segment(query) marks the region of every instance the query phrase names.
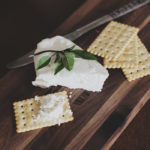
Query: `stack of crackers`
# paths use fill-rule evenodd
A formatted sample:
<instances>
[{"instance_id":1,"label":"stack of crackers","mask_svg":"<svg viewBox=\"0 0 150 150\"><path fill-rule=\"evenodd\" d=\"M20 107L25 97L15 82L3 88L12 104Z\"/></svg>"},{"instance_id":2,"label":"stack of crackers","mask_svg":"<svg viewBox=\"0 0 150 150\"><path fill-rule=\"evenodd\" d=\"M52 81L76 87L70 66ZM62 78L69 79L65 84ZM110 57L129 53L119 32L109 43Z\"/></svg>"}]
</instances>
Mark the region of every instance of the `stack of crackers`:
<instances>
[{"instance_id":1,"label":"stack of crackers","mask_svg":"<svg viewBox=\"0 0 150 150\"><path fill-rule=\"evenodd\" d=\"M89 47L87 51L102 57L104 57L104 66L107 68L121 68L126 77L127 77L128 81L131 81L136 79L150 74L150 55L143 43L141 41L137 34L138 34L139 29L138 28L123 24L113 21L111 21L106 27L98 36L94 41Z\"/></svg>"}]
</instances>

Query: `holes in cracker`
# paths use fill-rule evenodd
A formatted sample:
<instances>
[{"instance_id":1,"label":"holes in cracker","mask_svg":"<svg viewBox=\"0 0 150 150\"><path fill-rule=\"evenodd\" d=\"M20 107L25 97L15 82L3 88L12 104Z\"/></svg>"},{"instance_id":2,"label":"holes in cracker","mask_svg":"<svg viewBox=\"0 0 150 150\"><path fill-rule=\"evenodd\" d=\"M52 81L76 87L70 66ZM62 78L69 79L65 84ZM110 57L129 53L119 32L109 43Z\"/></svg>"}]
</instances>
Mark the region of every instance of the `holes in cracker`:
<instances>
[{"instance_id":1,"label":"holes in cracker","mask_svg":"<svg viewBox=\"0 0 150 150\"><path fill-rule=\"evenodd\" d=\"M106 42L104 42L104 45L108 45L108 43Z\"/></svg>"},{"instance_id":2,"label":"holes in cracker","mask_svg":"<svg viewBox=\"0 0 150 150\"><path fill-rule=\"evenodd\" d=\"M25 106L21 105L21 109L22 108Z\"/></svg>"},{"instance_id":3,"label":"holes in cracker","mask_svg":"<svg viewBox=\"0 0 150 150\"><path fill-rule=\"evenodd\" d=\"M30 105L33 105L31 102Z\"/></svg>"},{"instance_id":4,"label":"holes in cracker","mask_svg":"<svg viewBox=\"0 0 150 150\"><path fill-rule=\"evenodd\" d=\"M31 111L34 111L34 109L31 109Z\"/></svg>"},{"instance_id":5,"label":"holes in cracker","mask_svg":"<svg viewBox=\"0 0 150 150\"><path fill-rule=\"evenodd\" d=\"M22 111L22 114L24 114L24 111Z\"/></svg>"},{"instance_id":6,"label":"holes in cracker","mask_svg":"<svg viewBox=\"0 0 150 150\"><path fill-rule=\"evenodd\" d=\"M26 124L23 125L26 126Z\"/></svg>"},{"instance_id":7,"label":"holes in cracker","mask_svg":"<svg viewBox=\"0 0 150 150\"><path fill-rule=\"evenodd\" d=\"M122 29L118 26L118 28L117 26L118 30Z\"/></svg>"},{"instance_id":8,"label":"holes in cracker","mask_svg":"<svg viewBox=\"0 0 150 150\"><path fill-rule=\"evenodd\" d=\"M25 120L25 117L21 118L24 120Z\"/></svg>"},{"instance_id":9,"label":"holes in cracker","mask_svg":"<svg viewBox=\"0 0 150 150\"><path fill-rule=\"evenodd\" d=\"M145 58L145 62L146 61L149 59Z\"/></svg>"},{"instance_id":10,"label":"holes in cracker","mask_svg":"<svg viewBox=\"0 0 150 150\"><path fill-rule=\"evenodd\" d=\"M119 42L124 43L126 41L121 41Z\"/></svg>"},{"instance_id":11,"label":"holes in cracker","mask_svg":"<svg viewBox=\"0 0 150 150\"><path fill-rule=\"evenodd\" d=\"M106 38L106 34L102 34L103 38Z\"/></svg>"}]
</instances>

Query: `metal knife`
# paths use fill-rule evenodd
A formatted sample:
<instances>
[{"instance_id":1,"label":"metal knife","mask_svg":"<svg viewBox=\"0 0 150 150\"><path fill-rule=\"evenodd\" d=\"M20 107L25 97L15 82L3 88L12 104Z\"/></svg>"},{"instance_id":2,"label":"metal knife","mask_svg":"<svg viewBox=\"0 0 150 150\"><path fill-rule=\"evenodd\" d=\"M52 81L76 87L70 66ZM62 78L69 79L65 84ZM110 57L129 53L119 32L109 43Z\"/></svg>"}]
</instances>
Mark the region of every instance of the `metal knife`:
<instances>
[{"instance_id":1,"label":"metal knife","mask_svg":"<svg viewBox=\"0 0 150 150\"><path fill-rule=\"evenodd\" d=\"M75 40L84 34L93 29L107 22L122 16L145 5L149 3L150 1L150 0L132 0L132 1L120 8L115 10L111 13L102 17L76 30L75 31L65 35L63 36L73 41ZM34 50L33 50L18 59L8 64L7 67L8 68L10 69L17 68L28 65L29 64L33 62L33 58L28 56L34 54Z\"/></svg>"}]
</instances>

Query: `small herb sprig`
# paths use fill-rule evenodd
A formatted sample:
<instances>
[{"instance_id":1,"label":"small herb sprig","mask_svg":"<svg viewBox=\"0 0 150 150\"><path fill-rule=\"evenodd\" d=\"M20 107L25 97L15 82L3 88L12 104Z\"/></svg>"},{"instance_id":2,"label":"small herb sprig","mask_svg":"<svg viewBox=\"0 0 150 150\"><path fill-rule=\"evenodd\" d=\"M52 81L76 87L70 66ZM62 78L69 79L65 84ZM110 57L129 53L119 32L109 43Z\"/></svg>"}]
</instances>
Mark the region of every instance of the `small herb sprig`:
<instances>
[{"instance_id":1,"label":"small herb sprig","mask_svg":"<svg viewBox=\"0 0 150 150\"><path fill-rule=\"evenodd\" d=\"M55 56L54 64L55 63L57 63L57 66L56 66L54 74L56 75L59 72L64 68L65 68L69 71L71 71L73 69L74 63L74 57L76 57L90 60L94 60L98 59L92 54L83 50L78 49L74 49L76 45L75 45L71 47L63 50L62 51L48 50L47 50L34 54L34 56L39 55L46 52L53 52L55 53L51 56L43 56L38 62L37 67L36 69L38 70L46 66L50 63L52 57Z\"/></svg>"}]
</instances>

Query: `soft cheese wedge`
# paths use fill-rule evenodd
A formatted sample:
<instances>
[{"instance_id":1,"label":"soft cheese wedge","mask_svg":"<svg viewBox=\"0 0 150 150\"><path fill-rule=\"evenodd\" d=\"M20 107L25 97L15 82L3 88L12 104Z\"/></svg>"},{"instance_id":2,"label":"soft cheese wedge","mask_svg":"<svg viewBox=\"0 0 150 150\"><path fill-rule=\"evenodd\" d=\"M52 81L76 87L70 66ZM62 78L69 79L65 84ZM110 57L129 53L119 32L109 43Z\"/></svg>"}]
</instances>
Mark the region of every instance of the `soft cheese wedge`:
<instances>
[{"instance_id":1,"label":"soft cheese wedge","mask_svg":"<svg viewBox=\"0 0 150 150\"><path fill-rule=\"evenodd\" d=\"M109 75L107 70L98 62L95 60L88 60L80 58L73 58L75 59L73 68L70 72L65 68L55 75L54 76L54 71L56 67L57 63L54 63L54 57L52 57L50 64L45 67L38 70L36 70L36 68L37 64L41 57L54 54L51 52L47 52L41 54L34 57L34 61L36 74L36 79L31 83L35 86L38 86L43 88L47 88L51 86L55 86L59 85L67 87L73 89L79 88L80 89L84 89L90 91L101 91L104 83L106 79L107 79ZM37 48L34 53L37 53L46 50L63 50L71 47L75 44L73 42L61 36L55 36L55 37L47 39L42 40L39 44L38 42ZM80 49L82 49L81 48L77 46L74 48Z\"/></svg>"}]
</instances>

